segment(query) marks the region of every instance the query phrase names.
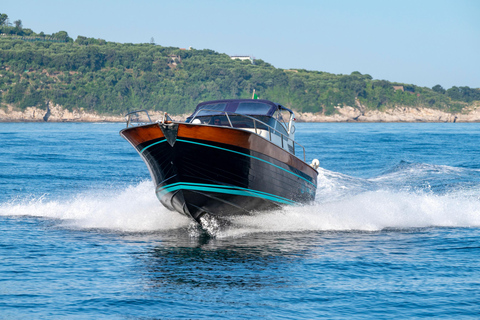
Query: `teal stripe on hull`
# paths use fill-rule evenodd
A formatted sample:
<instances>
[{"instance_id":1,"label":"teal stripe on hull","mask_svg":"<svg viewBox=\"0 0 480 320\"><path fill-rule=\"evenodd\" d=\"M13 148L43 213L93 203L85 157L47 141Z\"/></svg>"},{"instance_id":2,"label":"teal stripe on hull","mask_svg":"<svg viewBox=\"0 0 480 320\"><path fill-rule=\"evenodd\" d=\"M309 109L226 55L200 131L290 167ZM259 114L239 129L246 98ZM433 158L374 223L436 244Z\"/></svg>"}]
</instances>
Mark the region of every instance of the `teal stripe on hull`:
<instances>
[{"instance_id":1,"label":"teal stripe on hull","mask_svg":"<svg viewBox=\"0 0 480 320\"><path fill-rule=\"evenodd\" d=\"M237 151L232 150L220 147L202 143L190 141L182 139L177 139L177 141L204 146L230 152L249 157L263 162L280 169L293 175L307 182L315 187L316 187L316 185L310 181L305 178L290 171L286 169L271 163L271 162L265 160L254 156ZM141 150L140 153L142 153L147 149L155 145L162 143L166 141L166 139L160 141L158 141L150 145L149 145Z\"/></svg>"},{"instance_id":2,"label":"teal stripe on hull","mask_svg":"<svg viewBox=\"0 0 480 320\"><path fill-rule=\"evenodd\" d=\"M166 139L159 141L151 144L145 147L141 150L140 149L140 153L142 153L147 149L155 145L162 143L166 141Z\"/></svg>"},{"instance_id":3,"label":"teal stripe on hull","mask_svg":"<svg viewBox=\"0 0 480 320\"><path fill-rule=\"evenodd\" d=\"M316 187L316 185L305 178L290 171L286 169L276 165L266 160L237 151L232 150L207 144L196 142L181 139L177 139L177 141L205 146L230 152L249 157L263 162L282 170L302 179L307 182Z\"/></svg>"},{"instance_id":4,"label":"teal stripe on hull","mask_svg":"<svg viewBox=\"0 0 480 320\"><path fill-rule=\"evenodd\" d=\"M260 191L244 188L228 186L216 185L211 184L191 183L184 183L180 182L160 187L157 190L158 196L161 197L170 192L181 190L190 190L195 191L214 192L235 195L260 198L284 204L293 205L298 203L289 199L278 196Z\"/></svg>"}]
</instances>

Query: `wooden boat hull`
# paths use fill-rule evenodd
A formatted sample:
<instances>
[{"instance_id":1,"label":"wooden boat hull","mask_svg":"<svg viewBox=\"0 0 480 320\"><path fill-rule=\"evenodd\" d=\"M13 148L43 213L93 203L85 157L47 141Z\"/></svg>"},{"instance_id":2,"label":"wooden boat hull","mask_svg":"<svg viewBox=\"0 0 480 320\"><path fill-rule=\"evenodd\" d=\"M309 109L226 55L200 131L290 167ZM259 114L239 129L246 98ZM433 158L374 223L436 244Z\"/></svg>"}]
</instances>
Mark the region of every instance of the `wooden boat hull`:
<instances>
[{"instance_id":1,"label":"wooden boat hull","mask_svg":"<svg viewBox=\"0 0 480 320\"><path fill-rule=\"evenodd\" d=\"M173 122L169 124L152 124L128 128L121 131L121 135L135 147L147 165L156 186L156 194L161 203L169 209L182 213L198 221L205 212L216 217L224 217L248 214L252 212L278 208L282 206L309 202L314 200L317 180L317 171L285 150L265 139L251 132L228 127L219 127Z\"/></svg>"}]
</instances>

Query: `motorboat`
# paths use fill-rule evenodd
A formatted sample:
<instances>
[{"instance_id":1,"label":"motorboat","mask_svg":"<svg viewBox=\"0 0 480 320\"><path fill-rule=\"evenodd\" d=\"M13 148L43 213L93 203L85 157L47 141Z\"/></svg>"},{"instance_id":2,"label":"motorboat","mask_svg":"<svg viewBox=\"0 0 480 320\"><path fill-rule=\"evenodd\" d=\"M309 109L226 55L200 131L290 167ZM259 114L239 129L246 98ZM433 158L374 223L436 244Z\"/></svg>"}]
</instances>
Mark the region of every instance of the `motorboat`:
<instances>
[{"instance_id":1,"label":"motorboat","mask_svg":"<svg viewBox=\"0 0 480 320\"><path fill-rule=\"evenodd\" d=\"M169 210L176 211L191 218L200 223L205 215L220 219L238 215L248 215L258 212L280 208L287 205L300 205L314 201L316 192L318 160L314 160L310 165L306 161L305 148L294 140L295 128L295 114L289 109L279 104L267 100L255 99L233 99L211 101L200 103L185 122L174 121L165 113L162 120L152 121L146 110L130 112L126 116L127 127L119 132L136 150L147 165L154 183L157 198Z\"/></svg>"}]
</instances>

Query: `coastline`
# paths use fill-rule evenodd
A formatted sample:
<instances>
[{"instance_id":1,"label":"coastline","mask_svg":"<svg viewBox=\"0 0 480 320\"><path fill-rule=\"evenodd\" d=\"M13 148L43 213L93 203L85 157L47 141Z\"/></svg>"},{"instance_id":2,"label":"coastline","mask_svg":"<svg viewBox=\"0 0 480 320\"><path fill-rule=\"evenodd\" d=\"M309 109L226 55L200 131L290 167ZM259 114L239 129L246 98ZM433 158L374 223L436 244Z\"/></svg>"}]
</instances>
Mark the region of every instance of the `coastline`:
<instances>
[{"instance_id":1,"label":"coastline","mask_svg":"<svg viewBox=\"0 0 480 320\"><path fill-rule=\"evenodd\" d=\"M337 107L337 113L333 115L324 115L319 113L295 112L297 121L300 122L318 122L322 123L349 122L432 122L480 122L480 101L466 109L461 113L450 113L435 109L410 107L397 107L381 112L377 110L365 110L365 108L354 108L349 106ZM14 106L7 105L6 108L0 108L0 122L125 122L125 117L122 115L101 115L80 110L70 111L59 105L53 105L50 101L46 110L35 107L29 107L22 111L15 110ZM163 112L155 111L148 111L153 121L163 118ZM189 114L181 115L168 115L177 121L184 121Z\"/></svg>"},{"instance_id":2,"label":"coastline","mask_svg":"<svg viewBox=\"0 0 480 320\"><path fill-rule=\"evenodd\" d=\"M384 122L450 122L480 122L480 102L463 110L463 113L449 113L437 109L410 107L396 107L383 112L376 110L367 110L363 111L359 109L347 106L336 108L338 113L333 115L327 115L307 113L297 113L297 120L300 122Z\"/></svg>"}]
</instances>

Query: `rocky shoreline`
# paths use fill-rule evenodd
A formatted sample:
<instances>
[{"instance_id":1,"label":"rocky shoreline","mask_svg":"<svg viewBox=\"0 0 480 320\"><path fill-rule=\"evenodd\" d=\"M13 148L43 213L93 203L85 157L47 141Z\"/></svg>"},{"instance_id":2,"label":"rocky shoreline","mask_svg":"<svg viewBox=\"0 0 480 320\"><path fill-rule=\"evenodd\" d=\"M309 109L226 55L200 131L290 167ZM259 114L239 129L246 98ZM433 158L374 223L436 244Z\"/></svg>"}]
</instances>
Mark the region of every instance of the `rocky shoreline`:
<instances>
[{"instance_id":1,"label":"rocky shoreline","mask_svg":"<svg viewBox=\"0 0 480 320\"><path fill-rule=\"evenodd\" d=\"M49 102L46 110L35 107L29 107L22 111L16 110L13 106L9 105L4 108L0 109L0 122L121 122L125 121L124 116L112 116L98 115L93 113L89 113L82 110L78 111L70 111L59 105L54 105L53 103Z\"/></svg>"},{"instance_id":2,"label":"rocky shoreline","mask_svg":"<svg viewBox=\"0 0 480 320\"><path fill-rule=\"evenodd\" d=\"M469 108L461 113L448 113L440 110L425 108L403 107L396 107L383 112L376 110L369 110L363 111L349 106L337 108L337 114L329 116L319 114L305 113L298 113L297 120L304 122L480 122L480 104Z\"/></svg>"},{"instance_id":3,"label":"rocky shoreline","mask_svg":"<svg viewBox=\"0 0 480 320\"><path fill-rule=\"evenodd\" d=\"M398 107L381 112L377 110L373 111L362 108L356 108L348 106L341 107L337 107L337 114L331 115L323 115L319 113L306 113L296 112L296 117L298 122L480 122L480 103L476 103L461 113L452 114L439 110L426 108ZM99 115L95 113L89 113L82 110L78 111L70 111L59 105L55 105L50 102L47 106L47 110L34 107L27 108L23 111L19 111L8 105L4 108L0 108L0 122L124 122L126 118L122 115ZM152 120L162 119L163 112L149 112ZM187 115L170 116L175 120L180 121L184 121Z\"/></svg>"}]
</instances>

